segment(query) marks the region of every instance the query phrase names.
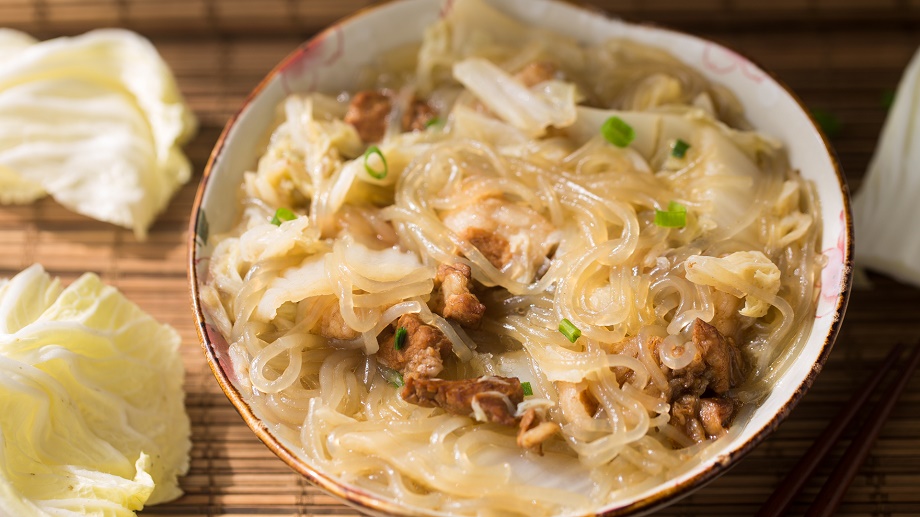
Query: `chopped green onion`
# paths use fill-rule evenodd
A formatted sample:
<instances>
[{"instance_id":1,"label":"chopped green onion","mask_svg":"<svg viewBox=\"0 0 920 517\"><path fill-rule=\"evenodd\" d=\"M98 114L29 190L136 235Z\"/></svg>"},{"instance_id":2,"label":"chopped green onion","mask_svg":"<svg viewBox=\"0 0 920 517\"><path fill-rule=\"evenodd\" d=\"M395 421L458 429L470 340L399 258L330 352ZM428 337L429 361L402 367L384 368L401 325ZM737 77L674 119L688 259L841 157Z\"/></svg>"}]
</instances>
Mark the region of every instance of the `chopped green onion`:
<instances>
[{"instance_id":1,"label":"chopped green onion","mask_svg":"<svg viewBox=\"0 0 920 517\"><path fill-rule=\"evenodd\" d=\"M626 148L635 138L635 132L633 128L619 117L610 117L605 121L601 127L601 133L606 140L617 147Z\"/></svg>"},{"instance_id":2,"label":"chopped green onion","mask_svg":"<svg viewBox=\"0 0 920 517\"><path fill-rule=\"evenodd\" d=\"M521 385L523 392L524 396L532 396L533 394L533 390L530 382L522 382Z\"/></svg>"},{"instance_id":3,"label":"chopped green onion","mask_svg":"<svg viewBox=\"0 0 920 517\"><path fill-rule=\"evenodd\" d=\"M569 341L573 343L581 336L581 332L572 322L567 319L563 319L560 324L558 329Z\"/></svg>"},{"instance_id":4,"label":"chopped green onion","mask_svg":"<svg viewBox=\"0 0 920 517\"><path fill-rule=\"evenodd\" d=\"M426 129L442 125L442 119L439 117L433 117L427 121L424 126Z\"/></svg>"},{"instance_id":5,"label":"chopped green onion","mask_svg":"<svg viewBox=\"0 0 920 517\"><path fill-rule=\"evenodd\" d=\"M812 115L813 117L827 137L832 138L838 136L841 131L841 124L838 118L833 114L827 111L820 109L812 109Z\"/></svg>"},{"instance_id":6,"label":"chopped green onion","mask_svg":"<svg viewBox=\"0 0 920 517\"><path fill-rule=\"evenodd\" d=\"M381 374L385 381L392 386L398 388L404 386L404 381L403 377L401 373L397 371L383 366L378 364L378 370Z\"/></svg>"},{"instance_id":7,"label":"chopped green onion","mask_svg":"<svg viewBox=\"0 0 920 517\"><path fill-rule=\"evenodd\" d=\"M379 147L375 145L368 147L364 155L364 165L365 169L369 175L377 179L381 179L385 178L388 172L388 167L386 159ZM369 160L373 155L377 155L382 163L382 169L375 169L369 164Z\"/></svg>"},{"instance_id":8,"label":"chopped green onion","mask_svg":"<svg viewBox=\"0 0 920 517\"><path fill-rule=\"evenodd\" d=\"M685 157L687 149L691 146L681 139L677 139L672 145L671 156L681 159Z\"/></svg>"},{"instance_id":9,"label":"chopped green onion","mask_svg":"<svg viewBox=\"0 0 920 517\"><path fill-rule=\"evenodd\" d=\"M683 228L686 224L687 208L683 205L672 200L668 206L668 210L664 211L656 209L655 213L654 224L661 227L672 228Z\"/></svg>"},{"instance_id":10,"label":"chopped green onion","mask_svg":"<svg viewBox=\"0 0 920 517\"><path fill-rule=\"evenodd\" d=\"M394 343L394 347L396 350L400 350L404 347L407 336L407 329L404 327L398 327L395 334Z\"/></svg>"},{"instance_id":11,"label":"chopped green onion","mask_svg":"<svg viewBox=\"0 0 920 517\"><path fill-rule=\"evenodd\" d=\"M274 225L280 226L282 222L291 221L297 218L297 215L289 209L283 207L277 209L273 217L270 222Z\"/></svg>"}]
</instances>

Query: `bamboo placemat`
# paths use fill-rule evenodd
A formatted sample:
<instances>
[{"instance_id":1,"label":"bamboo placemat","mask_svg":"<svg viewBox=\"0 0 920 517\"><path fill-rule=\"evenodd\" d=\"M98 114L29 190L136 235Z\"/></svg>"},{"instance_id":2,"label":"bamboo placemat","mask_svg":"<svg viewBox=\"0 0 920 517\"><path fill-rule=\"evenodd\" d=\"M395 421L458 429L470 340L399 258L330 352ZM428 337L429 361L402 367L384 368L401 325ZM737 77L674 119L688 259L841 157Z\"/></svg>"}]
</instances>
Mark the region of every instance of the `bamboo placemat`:
<instances>
[{"instance_id":1,"label":"bamboo placemat","mask_svg":"<svg viewBox=\"0 0 920 517\"><path fill-rule=\"evenodd\" d=\"M269 452L251 433L217 386L203 358L193 324L186 277L186 227L198 178L223 124L264 74L287 53L319 28L369 3L365 0L0 0L0 26L18 28L43 38L77 33L103 26L123 26L149 36L176 73L181 88L202 123L200 133L186 148L198 174L181 190L152 229L148 241L139 244L130 233L71 213L48 199L29 206L0 207L0 276L9 276L36 261L69 282L85 271L94 271L158 319L177 328L183 340L188 410L193 422L192 468L182 483L187 495L176 501L146 510L143 515L356 515L355 511L310 485ZM887 111L881 99L894 88L907 61L920 44L920 0L598 0L591 3L631 20L651 21L708 37L741 51L778 75L811 107L833 114L840 121L840 132L833 140L852 189L857 189ZM669 508L659 515L751 515L864 377L896 342L915 343L920 335L920 291L873 274L873 288L854 291L843 329L827 365L808 395L778 431L726 475ZM840 515L920 515L920 377L916 377L886 427L840 509ZM792 511L802 514L831 467L825 464Z\"/></svg>"}]
</instances>

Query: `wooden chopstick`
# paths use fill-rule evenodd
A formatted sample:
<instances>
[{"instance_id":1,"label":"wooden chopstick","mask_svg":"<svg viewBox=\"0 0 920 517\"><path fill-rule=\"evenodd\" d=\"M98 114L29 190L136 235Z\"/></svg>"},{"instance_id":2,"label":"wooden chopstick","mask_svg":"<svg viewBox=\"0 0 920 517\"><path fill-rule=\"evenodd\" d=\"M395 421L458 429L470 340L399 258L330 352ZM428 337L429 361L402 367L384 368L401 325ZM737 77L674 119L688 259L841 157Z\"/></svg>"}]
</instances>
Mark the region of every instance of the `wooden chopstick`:
<instances>
[{"instance_id":1,"label":"wooden chopstick","mask_svg":"<svg viewBox=\"0 0 920 517\"><path fill-rule=\"evenodd\" d=\"M907 385L914 372L920 364L920 344L918 344L911 355L907 366L892 385L882 396L883 398L847 449L840 463L827 481L806 515L808 517L820 517L833 515L863 462L864 462L884 424Z\"/></svg>"},{"instance_id":2,"label":"wooden chopstick","mask_svg":"<svg viewBox=\"0 0 920 517\"><path fill-rule=\"evenodd\" d=\"M778 517L786 514L786 510L811 475L839 438L841 434L885 377L900 356L903 346L897 343L874 373L854 394L816 440L757 513L757 517Z\"/></svg>"}]
</instances>

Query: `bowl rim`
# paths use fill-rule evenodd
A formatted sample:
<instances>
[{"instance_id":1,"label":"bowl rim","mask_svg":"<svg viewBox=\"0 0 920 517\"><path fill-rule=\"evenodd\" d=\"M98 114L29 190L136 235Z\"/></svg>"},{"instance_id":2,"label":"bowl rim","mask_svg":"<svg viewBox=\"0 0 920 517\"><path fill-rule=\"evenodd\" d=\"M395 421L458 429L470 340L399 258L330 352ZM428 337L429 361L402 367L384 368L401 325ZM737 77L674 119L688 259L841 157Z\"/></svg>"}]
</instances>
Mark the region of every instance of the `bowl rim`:
<instances>
[{"instance_id":1,"label":"bowl rim","mask_svg":"<svg viewBox=\"0 0 920 517\"><path fill-rule=\"evenodd\" d=\"M314 484L360 510L396 515L440 516L440 512L428 512L377 496L370 492L350 485L303 462L279 440L257 416L238 390L227 377L217 359L200 300L197 269L197 232L202 203L213 170L223 151L229 134L248 107L288 65L298 60L312 44L334 34L340 26L406 0L384 0L364 7L334 22L300 44L273 67L249 94L224 126L207 161L193 201L187 236L187 266L192 310L196 321L196 330L207 362L222 391L255 435L277 456L291 468ZM597 511L578 515L616 517L648 513L673 503L699 489L723 474L772 434L798 404L822 370L839 334L850 296L854 266L854 233L849 188L836 152L813 115L798 95L773 72L748 56L716 40L704 38L659 24L615 16L597 6L585 5L576 0L542 0L549 3L562 3L607 19L616 19L628 25L643 27L713 44L737 54L755 65L783 90L807 116L812 126L816 129L836 176L842 201L844 247L841 274L842 289L838 295L829 329L817 358L806 376L780 408L763 427L737 448L722 454L699 472L678 483L666 485L646 497L625 505L601 508Z\"/></svg>"}]
</instances>

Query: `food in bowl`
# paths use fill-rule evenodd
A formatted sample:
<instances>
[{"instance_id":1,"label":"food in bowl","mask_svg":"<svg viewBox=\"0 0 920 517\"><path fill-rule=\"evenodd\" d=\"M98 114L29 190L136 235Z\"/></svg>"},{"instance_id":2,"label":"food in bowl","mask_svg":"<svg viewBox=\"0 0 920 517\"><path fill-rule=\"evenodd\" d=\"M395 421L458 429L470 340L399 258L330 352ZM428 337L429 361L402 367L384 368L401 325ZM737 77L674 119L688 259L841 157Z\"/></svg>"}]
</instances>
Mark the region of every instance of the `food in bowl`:
<instances>
[{"instance_id":1,"label":"food in bowl","mask_svg":"<svg viewBox=\"0 0 920 517\"><path fill-rule=\"evenodd\" d=\"M663 50L620 38L589 46L516 21L478 0L457 0L416 46L389 52L351 90L293 93L285 99L257 167L244 175L239 191L240 219L231 231L214 236L207 277L199 292L211 322L228 341L231 366L244 400L271 430L311 466L344 482L410 508L464 515L488 510L529 516L589 512L629 498L695 467L735 433L740 416L766 398L780 373L807 343L814 319L821 264L822 219L815 186L792 168L782 143L751 128L735 95Z\"/></svg>"}]
</instances>

